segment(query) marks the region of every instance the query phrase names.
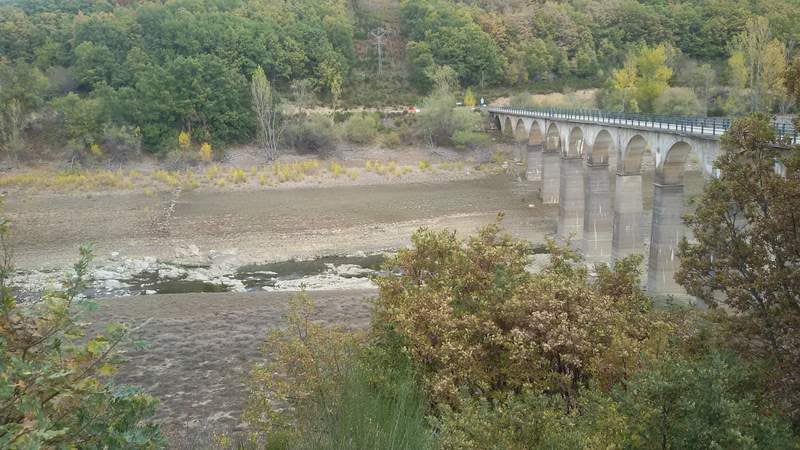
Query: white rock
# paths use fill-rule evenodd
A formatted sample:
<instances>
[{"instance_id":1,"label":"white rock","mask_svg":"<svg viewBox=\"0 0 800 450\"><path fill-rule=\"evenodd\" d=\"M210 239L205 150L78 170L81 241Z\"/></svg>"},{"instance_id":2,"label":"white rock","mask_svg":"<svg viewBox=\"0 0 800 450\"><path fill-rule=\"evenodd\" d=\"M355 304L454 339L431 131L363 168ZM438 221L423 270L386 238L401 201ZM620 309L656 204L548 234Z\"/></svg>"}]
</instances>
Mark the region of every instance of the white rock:
<instances>
[{"instance_id":1,"label":"white rock","mask_svg":"<svg viewBox=\"0 0 800 450\"><path fill-rule=\"evenodd\" d=\"M334 268L335 273L340 276L345 277L363 277L374 273L374 271L354 264L342 264Z\"/></svg>"},{"instance_id":2,"label":"white rock","mask_svg":"<svg viewBox=\"0 0 800 450\"><path fill-rule=\"evenodd\" d=\"M112 279L108 279L103 282L102 285L106 290L114 290L129 287L129 285L118 280Z\"/></svg>"},{"instance_id":3,"label":"white rock","mask_svg":"<svg viewBox=\"0 0 800 450\"><path fill-rule=\"evenodd\" d=\"M120 256L120 252L114 251L110 253L110 258L112 261L116 261L119 257Z\"/></svg>"},{"instance_id":4,"label":"white rock","mask_svg":"<svg viewBox=\"0 0 800 450\"><path fill-rule=\"evenodd\" d=\"M208 282L211 278L207 272L203 270L193 270L187 273L185 280L190 281L195 281Z\"/></svg>"},{"instance_id":5,"label":"white rock","mask_svg":"<svg viewBox=\"0 0 800 450\"><path fill-rule=\"evenodd\" d=\"M153 295L157 293L157 291L153 290L145 290L144 293L146 295Z\"/></svg>"},{"instance_id":6,"label":"white rock","mask_svg":"<svg viewBox=\"0 0 800 450\"><path fill-rule=\"evenodd\" d=\"M175 266L171 266L165 265L158 268L158 274L159 278L172 279L180 278L187 274L185 270Z\"/></svg>"},{"instance_id":7,"label":"white rock","mask_svg":"<svg viewBox=\"0 0 800 450\"><path fill-rule=\"evenodd\" d=\"M92 277L96 280L109 280L121 278L120 277L121 274L119 272L103 269L99 269L92 272Z\"/></svg>"},{"instance_id":8,"label":"white rock","mask_svg":"<svg viewBox=\"0 0 800 450\"><path fill-rule=\"evenodd\" d=\"M188 247L188 251L190 255L195 256L199 256L200 254L200 250L198 246L194 244L190 244Z\"/></svg>"}]
</instances>

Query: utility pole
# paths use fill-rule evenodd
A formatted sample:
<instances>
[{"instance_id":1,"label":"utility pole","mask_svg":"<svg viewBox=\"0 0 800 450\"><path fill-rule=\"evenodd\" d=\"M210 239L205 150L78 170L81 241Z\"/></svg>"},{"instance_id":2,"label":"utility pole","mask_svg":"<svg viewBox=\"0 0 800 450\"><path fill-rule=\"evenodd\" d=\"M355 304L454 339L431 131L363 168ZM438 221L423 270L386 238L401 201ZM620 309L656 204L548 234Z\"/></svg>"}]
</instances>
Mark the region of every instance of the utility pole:
<instances>
[{"instance_id":1,"label":"utility pole","mask_svg":"<svg viewBox=\"0 0 800 450\"><path fill-rule=\"evenodd\" d=\"M370 31L370 34L375 41L377 49L378 65L378 75L381 76L382 75L383 55L383 50L384 40L388 33L387 29L380 27Z\"/></svg>"}]
</instances>

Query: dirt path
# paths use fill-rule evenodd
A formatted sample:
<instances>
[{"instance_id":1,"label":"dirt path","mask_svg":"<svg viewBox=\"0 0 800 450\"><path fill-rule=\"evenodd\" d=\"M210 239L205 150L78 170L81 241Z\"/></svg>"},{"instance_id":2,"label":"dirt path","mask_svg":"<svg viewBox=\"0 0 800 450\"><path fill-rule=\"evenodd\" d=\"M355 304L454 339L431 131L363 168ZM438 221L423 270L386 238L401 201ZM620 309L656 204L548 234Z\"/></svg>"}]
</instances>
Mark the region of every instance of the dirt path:
<instances>
[{"instance_id":1,"label":"dirt path","mask_svg":"<svg viewBox=\"0 0 800 450\"><path fill-rule=\"evenodd\" d=\"M252 364L261 358L260 348L268 330L283 326L290 293L258 292L245 294L221 293L140 296L100 300L98 309L88 317L95 330L110 322L124 322L134 325L146 323L136 335L149 343L149 348L126 354L127 360L116 377L117 382L139 386L160 399L158 417L173 442L182 442L201 431L216 431L235 430L240 427L240 417L247 394L245 379ZM370 319L369 299L377 293L372 290L354 291L317 291L308 293L315 299L317 308L315 317L323 323L344 323L353 327L366 327Z\"/></svg>"},{"instance_id":2,"label":"dirt path","mask_svg":"<svg viewBox=\"0 0 800 450\"><path fill-rule=\"evenodd\" d=\"M556 208L535 203L530 188L499 175L480 179L432 183L406 183L387 185L348 186L227 192L193 191L169 192L153 195L138 193L113 193L97 195L17 194L6 198L4 208L12 222L16 264L23 269L64 267L74 261L78 246L84 243L93 243L98 259L107 258L111 252L120 252L123 256L173 259L177 248L195 244L203 251L236 249L237 258L244 263L388 249L406 245L412 232L420 226L447 227L467 232L494 220L498 212L506 212L505 227L516 236L538 242L555 229Z\"/></svg>"}]
</instances>

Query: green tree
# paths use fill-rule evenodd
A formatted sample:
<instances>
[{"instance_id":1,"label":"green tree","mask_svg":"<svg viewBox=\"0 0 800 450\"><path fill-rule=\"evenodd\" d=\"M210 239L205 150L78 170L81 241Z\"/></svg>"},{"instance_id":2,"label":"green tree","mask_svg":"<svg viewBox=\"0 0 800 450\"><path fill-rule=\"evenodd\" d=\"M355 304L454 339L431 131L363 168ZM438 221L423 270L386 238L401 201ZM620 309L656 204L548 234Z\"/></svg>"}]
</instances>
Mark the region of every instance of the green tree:
<instances>
[{"instance_id":1,"label":"green tree","mask_svg":"<svg viewBox=\"0 0 800 450\"><path fill-rule=\"evenodd\" d=\"M664 115L696 116L704 113L704 109L694 92L690 88L673 87L665 90L656 99L654 103L653 112Z\"/></svg>"},{"instance_id":2,"label":"green tree","mask_svg":"<svg viewBox=\"0 0 800 450\"><path fill-rule=\"evenodd\" d=\"M663 355L616 390L613 396L628 424L620 447L633 449L710 448L751 448L758 449L791 448L795 443L789 425L777 418L761 414L759 410L762 406L749 387L753 377L742 362L728 355L712 353L695 360L675 355Z\"/></svg>"},{"instance_id":3,"label":"green tree","mask_svg":"<svg viewBox=\"0 0 800 450\"><path fill-rule=\"evenodd\" d=\"M157 426L150 422L155 410L156 400L132 388L115 385L108 379L117 369L120 360L119 347L130 340L132 329L120 324L110 324L102 335L87 336L84 326L80 324L80 309L87 307L87 301L76 301L76 296L83 291L91 256L90 250L82 247L80 259L65 284L64 293L51 293L35 306L20 306L12 295L9 278L13 273L8 252L8 222L0 221L0 242L5 253L0 273L0 403L0 447L12 449L45 448L162 448L164 442Z\"/></svg>"},{"instance_id":4,"label":"green tree","mask_svg":"<svg viewBox=\"0 0 800 450\"><path fill-rule=\"evenodd\" d=\"M737 312L745 335L749 354L774 360L778 367L773 374L781 393L778 397L796 412L800 401L798 385L792 369L800 364L800 303L800 279L795 268L800 267L800 228L796 219L797 207L795 199L800 198L800 160L797 150L782 150L776 144L776 133L766 116L758 114L737 120L723 138L723 152L715 164L720 176L708 180L695 212L685 220L696 240L692 244L685 239L680 246L681 267L675 278L693 295L712 305L722 304ZM776 163L783 173L776 173Z\"/></svg>"},{"instance_id":5,"label":"green tree","mask_svg":"<svg viewBox=\"0 0 800 450\"><path fill-rule=\"evenodd\" d=\"M648 112L652 112L655 100L669 87L669 81L672 76L672 69L667 65L668 49L664 44L653 48L645 47L641 48L637 53L635 57L635 65L637 69L636 92L637 101L642 111Z\"/></svg>"},{"instance_id":6,"label":"green tree","mask_svg":"<svg viewBox=\"0 0 800 450\"><path fill-rule=\"evenodd\" d=\"M265 153L267 161L271 161L278 157L278 144L280 137L279 109L273 94L272 86L268 80L262 67L258 66L251 77L250 88L252 107L256 118L258 129L258 140L262 147Z\"/></svg>"},{"instance_id":7,"label":"green tree","mask_svg":"<svg viewBox=\"0 0 800 450\"><path fill-rule=\"evenodd\" d=\"M92 87L99 83L111 84L115 72L118 67L118 63L111 51L106 46L101 44L97 45L91 42L83 42L74 49L75 56L76 60L72 68L77 80L83 85L87 87Z\"/></svg>"},{"instance_id":8,"label":"green tree","mask_svg":"<svg viewBox=\"0 0 800 450\"><path fill-rule=\"evenodd\" d=\"M629 53L622 68L613 70L610 83L611 90L606 101L612 108L636 111L653 112L655 100L669 87L669 81L672 76L672 70L667 64L669 50L667 46L662 44L656 47L650 47L644 46L633 52Z\"/></svg>"},{"instance_id":9,"label":"green tree","mask_svg":"<svg viewBox=\"0 0 800 450\"><path fill-rule=\"evenodd\" d=\"M56 99L52 102L53 109L57 112L63 135L70 146L79 151L88 151L93 144L99 144L101 140L103 131L108 119L108 115L101 100L94 98L82 98L73 92L67 95Z\"/></svg>"},{"instance_id":10,"label":"green tree","mask_svg":"<svg viewBox=\"0 0 800 450\"><path fill-rule=\"evenodd\" d=\"M0 144L7 153L17 156L24 146L24 131L27 126L30 113L43 104L45 92L48 87L48 80L39 69L23 61L10 63L0 60Z\"/></svg>"},{"instance_id":11,"label":"green tree","mask_svg":"<svg viewBox=\"0 0 800 450\"><path fill-rule=\"evenodd\" d=\"M748 19L745 30L737 36L732 46L732 55L729 63L732 72L735 76L734 81L735 85L741 85L743 72L742 65L746 67L746 84L750 99L748 111L771 111L775 100L783 96L782 87L782 76L787 66L785 45L772 37L767 19L763 17L755 17Z\"/></svg>"}]
</instances>

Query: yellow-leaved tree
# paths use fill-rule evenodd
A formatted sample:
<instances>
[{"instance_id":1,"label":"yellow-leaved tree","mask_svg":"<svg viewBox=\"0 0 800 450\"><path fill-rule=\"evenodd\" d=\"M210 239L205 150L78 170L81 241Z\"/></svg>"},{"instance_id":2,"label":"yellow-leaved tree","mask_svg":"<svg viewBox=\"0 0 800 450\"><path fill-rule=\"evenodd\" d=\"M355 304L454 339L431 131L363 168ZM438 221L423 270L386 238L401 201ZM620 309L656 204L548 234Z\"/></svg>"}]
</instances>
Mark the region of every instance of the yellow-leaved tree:
<instances>
[{"instance_id":1,"label":"yellow-leaved tree","mask_svg":"<svg viewBox=\"0 0 800 450\"><path fill-rule=\"evenodd\" d=\"M191 138L188 132L182 130L178 137L178 141L180 148L184 151L188 149L191 144Z\"/></svg>"},{"instance_id":2,"label":"yellow-leaved tree","mask_svg":"<svg viewBox=\"0 0 800 450\"><path fill-rule=\"evenodd\" d=\"M473 107L476 106L477 102L476 96L470 87L468 87L465 92L464 97L464 105L469 107Z\"/></svg>"}]
</instances>

